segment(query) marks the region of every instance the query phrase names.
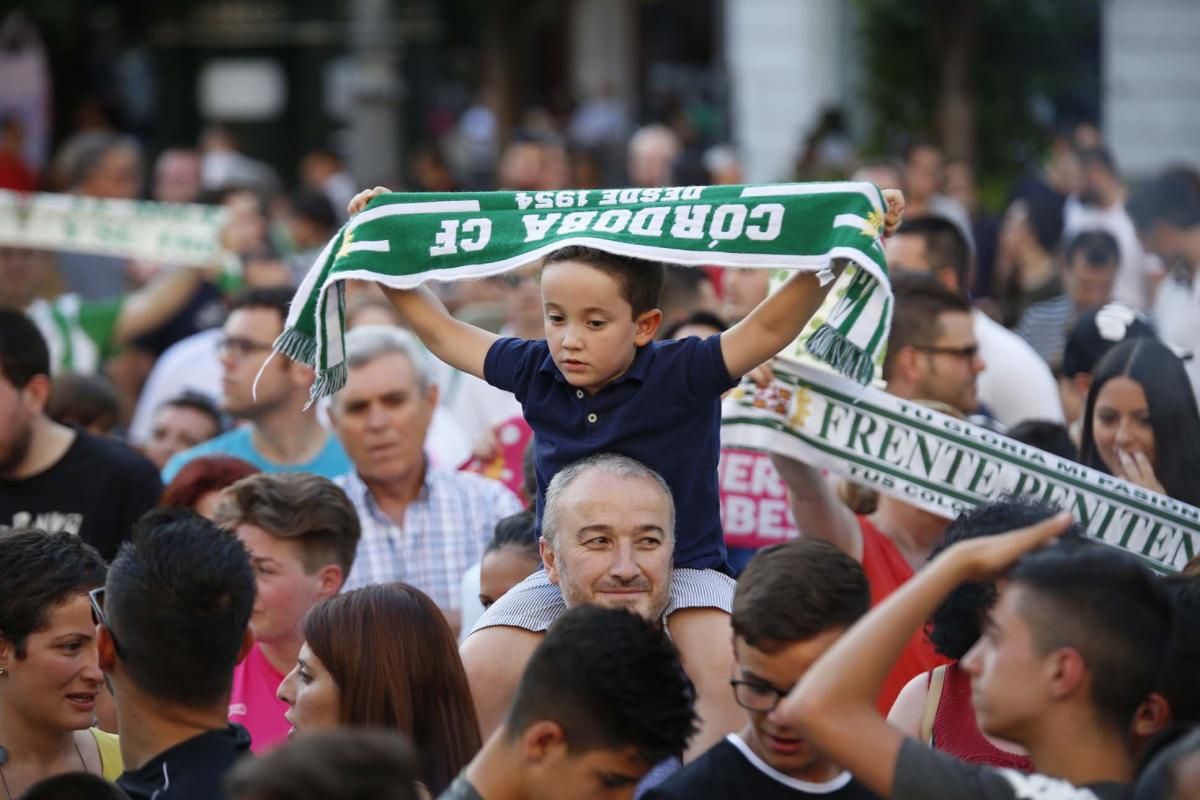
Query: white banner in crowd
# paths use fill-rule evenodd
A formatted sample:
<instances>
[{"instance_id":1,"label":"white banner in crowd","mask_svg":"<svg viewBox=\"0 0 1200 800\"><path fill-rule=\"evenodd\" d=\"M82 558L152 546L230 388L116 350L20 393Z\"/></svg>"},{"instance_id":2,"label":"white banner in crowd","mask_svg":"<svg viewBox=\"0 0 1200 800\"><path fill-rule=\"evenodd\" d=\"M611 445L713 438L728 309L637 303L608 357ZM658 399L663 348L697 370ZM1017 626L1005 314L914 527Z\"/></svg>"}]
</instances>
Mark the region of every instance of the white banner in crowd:
<instances>
[{"instance_id":1,"label":"white banner in crowd","mask_svg":"<svg viewBox=\"0 0 1200 800\"><path fill-rule=\"evenodd\" d=\"M0 246L100 254L188 266L203 266L223 263L226 256L219 243L227 212L224 207L106 199L56 194L25 194L0 190Z\"/></svg>"},{"instance_id":2,"label":"white banner in crowd","mask_svg":"<svg viewBox=\"0 0 1200 800\"><path fill-rule=\"evenodd\" d=\"M746 381L726 399L723 414L722 445L754 448L790 456L946 517L1008 493L1038 496L1071 511L1090 537L1138 555L1159 571L1178 571L1200 550L1200 509L886 393L872 387L865 388L825 369L779 358L774 364L775 381L763 390Z\"/></svg>"}]
</instances>

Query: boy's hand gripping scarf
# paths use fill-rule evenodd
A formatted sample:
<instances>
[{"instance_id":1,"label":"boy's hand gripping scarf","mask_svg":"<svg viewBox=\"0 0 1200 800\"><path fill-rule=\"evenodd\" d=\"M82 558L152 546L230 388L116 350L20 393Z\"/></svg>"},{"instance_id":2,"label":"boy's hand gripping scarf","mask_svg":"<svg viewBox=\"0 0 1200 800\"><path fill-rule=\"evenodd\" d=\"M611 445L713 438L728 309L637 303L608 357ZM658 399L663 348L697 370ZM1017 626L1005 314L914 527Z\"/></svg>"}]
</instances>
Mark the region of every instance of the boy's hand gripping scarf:
<instances>
[{"instance_id":1,"label":"boy's hand gripping scarf","mask_svg":"<svg viewBox=\"0 0 1200 800\"><path fill-rule=\"evenodd\" d=\"M312 398L332 394L344 386L347 370L344 359L344 280L368 280L398 289L414 288L428 280L450 281L491 276L527 265L564 246L579 245L637 258L690 266L706 265L812 271L828 281L835 265L846 265L833 292L837 299L827 319L812 319L806 346L818 358L862 384L870 382L882 362L891 320L891 294L882 244L885 208L879 189L868 183L804 183L779 185L434 194L382 194L346 223L325 247L297 291L276 350L317 369Z\"/></svg>"}]
</instances>

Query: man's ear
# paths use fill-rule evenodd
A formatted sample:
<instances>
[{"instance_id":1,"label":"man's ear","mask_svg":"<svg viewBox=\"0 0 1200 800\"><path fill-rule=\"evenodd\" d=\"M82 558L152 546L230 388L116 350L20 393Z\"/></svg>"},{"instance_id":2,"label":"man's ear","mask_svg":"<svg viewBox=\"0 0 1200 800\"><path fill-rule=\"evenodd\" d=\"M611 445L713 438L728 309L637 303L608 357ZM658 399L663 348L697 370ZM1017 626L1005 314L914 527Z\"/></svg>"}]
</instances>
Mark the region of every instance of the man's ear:
<instances>
[{"instance_id":1,"label":"man's ear","mask_svg":"<svg viewBox=\"0 0 1200 800\"><path fill-rule=\"evenodd\" d=\"M644 312L636 318L635 323L636 327L635 342L638 347L653 341L662 323L663 315L661 309L656 308Z\"/></svg>"},{"instance_id":2,"label":"man's ear","mask_svg":"<svg viewBox=\"0 0 1200 800\"><path fill-rule=\"evenodd\" d=\"M440 389L438 385L431 383L426 392L426 400L430 407L436 409L440 396Z\"/></svg>"},{"instance_id":3,"label":"man's ear","mask_svg":"<svg viewBox=\"0 0 1200 800\"><path fill-rule=\"evenodd\" d=\"M935 272L935 278L947 288L955 292L963 292L957 271L952 267L943 267Z\"/></svg>"},{"instance_id":4,"label":"man's ear","mask_svg":"<svg viewBox=\"0 0 1200 800\"><path fill-rule=\"evenodd\" d=\"M1075 694L1090 683L1090 674L1081 654L1072 647L1062 647L1047 656L1052 661L1049 691L1053 698L1059 700L1066 699Z\"/></svg>"},{"instance_id":5,"label":"man's ear","mask_svg":"<svg viewBox=\"0 0 1200 800\"><path fill-rule=\"evenodd\" d=\"M237 654L236 663L240 665L249 653L255 643L255 639L252 630L248 624L243 633L242 641Z\"/></svg>"},{"instance_id":6,"label":"man's ear","mask_svg":"<svg viewBox=\"0 0 1200 800\"><path fill-rule=\"evenodd\" d=\"M560 725L556 722L548 720L541 720L533 724L523 733L521 740L523 755L528 762L536 764L543 764L566 752L567 744L565 733Z\"/></svg>"},{"instance_id":7,"label":"man's ear","mask_svg":"<svg viewBox=\"0 0 1200 800\"><path fill-rule=\"evenodd\" d=\"M1087 373L1078 373L1072 377L1072 381L1077 391L1079 392L1081 399L1085 398L1090 388L1091 379L1091 375Z\"/></svg>"},{"instance_id":8,"label":"man's ear","mask_svg":"<svg viewBox=\"0 0 1200 800\"><path fill-rule=\"evenodd\" d=\"M97 631L96 635L98 655L98 664L101 670L107 674L112 673L115 667L117 658L112 636L108 628L102 625L97 625Z\"/></svg>"},{"instance_id":9,"label":"man's ear","mask_svg":"<svg viewBox=\"0 0 1200 800\"><path fill-rule=\"evenodd\" d=\"M317 574L318 584L317 594L319 599L324 599L336 595L342 587L346 577L340 565L336 564L327 564L318 570Z\"/></svg>"},{"instance_id":10,"label":"man's ear","mask_svg":"<svg viewBox=\"0 0 1200 800\"><path fill-rule=\"evenodd\" d=\"M547 575L548 580L556 586L559 582L559 574L556 554L553 545L542 536L539 540L539 550Z\"/></svg>"},{"instance_id":11,"label":"man's ear","mask_svg":"<svg viewBox=\"0 0 1200 800\"><path fill-rule=\"evenodd\" d=\"M22 395L33 411L38 414L44 413L51 393L52 381L48 375L38 374L29 378L26 384L21 390Z\"/></svg>"},{"instance_id":12,"label":"man's ear","mask_svg":"<svg viewBox=\"0 0 1200 800\"><path fill-rule=\"evenodd\" d=\"M15 657L15 649L12 643L7 639L0 635L0 670L8 671L11 662Z\"/></svg>"},{"instance_id":13,"label":"man's ear","mask_svg":"<svg viewBox=\"0 0 1200 800\"><path fill-rule=\"evenodd\" d=\"M1141 739L1147 739L1164 730L1171 724L1173 717L1169 704L1165 697L1157 692L1153 692L1140 703L1133 720L1133 734Z\"/></svg>"}]
</instances>

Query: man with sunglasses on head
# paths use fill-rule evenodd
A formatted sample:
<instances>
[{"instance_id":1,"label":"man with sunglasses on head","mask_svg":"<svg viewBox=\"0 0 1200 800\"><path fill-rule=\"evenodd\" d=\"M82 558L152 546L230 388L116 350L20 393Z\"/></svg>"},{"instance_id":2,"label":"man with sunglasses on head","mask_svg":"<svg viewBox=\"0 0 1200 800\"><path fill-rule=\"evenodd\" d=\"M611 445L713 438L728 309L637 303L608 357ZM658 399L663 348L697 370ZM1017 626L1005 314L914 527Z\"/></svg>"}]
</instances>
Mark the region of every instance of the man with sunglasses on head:
<instances>
[{"instance_id":1,"label":"man with sunglasses on head","mask_svg":"<svg viewBox=\"0 0 1200 800\"><path fill-rule=\"evenodd\" d=\"M173 456L163 469L163 482L169 482L186 463L199 456L222 455L237 457L254 464L264 472L307 472L330 478L349 472L351 465L339 441L319 422L317 405L309 406L309 391L314 375L312 368L279 354L264 368L274 342L283 329L293 292L289 286L249 289L236 299L216 344L222 369L221 409L245 424L217 437Z\"/></svg>"},{"instance_id":2,"label":"man with sunglasses on head","mask_svg":"<svg viewBox=\"0 0 1200 800\"><path fill-rule=\"evenodd\" d=\"M250 737L244 727L226 721L235 665L245 658L254 642L248 626L257 590L250 558L242 542L190 510L156 508L141 519L109 568L105 586L91 593L100 667L111 681L116 701L125 771L116 783L134 800L225 800L222 778L249 751Z\"/></svg>"},{"instance_id":3,"label":"man with sunglasses on head","mask_svg":"<svg viewBox=\"0 0 1200 800\"><path fill-rule=\"evenodd\" d=\"M645 800L720 800L749 797L759 800L782 800L819 797L825 800L870 800L876 797L840 766L815 750L778 716L778 706L809 668L870 606L870 594L864 570L856 561L825 542L801 539L759 550L740 577L733 604L732 624L735 664L730 686L736 700L747 712L748 721L740 731L731 734L645 796Z\"/></svg>"}]
</instances>

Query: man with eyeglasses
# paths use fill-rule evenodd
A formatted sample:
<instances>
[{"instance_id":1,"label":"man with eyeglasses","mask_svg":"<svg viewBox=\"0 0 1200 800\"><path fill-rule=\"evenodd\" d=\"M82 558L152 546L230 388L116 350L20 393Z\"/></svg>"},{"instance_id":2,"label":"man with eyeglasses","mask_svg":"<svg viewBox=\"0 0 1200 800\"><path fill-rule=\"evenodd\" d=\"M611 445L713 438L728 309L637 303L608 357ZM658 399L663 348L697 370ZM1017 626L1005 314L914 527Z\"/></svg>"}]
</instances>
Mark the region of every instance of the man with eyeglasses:
<instances>
[{"instance_id":1,"label":"man with eyeglasses","mask_svg":"<svg viewBox=\"0 0 1200 800\"><path fill-rule=\"evenodd\" d=\"M946 288L933 277L901 273L893 279L894 313L883 370L889 393L911 400L921 400L944 404L964 415L970 415L978 410L977 377L986 366L980 355L968 301L959 293Z\"/></svg>"},{"instance_id":2,"label":"man with eyeglasses","mask_svg":"<svg viewBox=\"0 0 1200 800\"><path fill-rule=\"evenodd\" d=\"M169 482L186 463L199 456L222 455L237 457L254 464L264 472L307 472L330 478L349 472L352 466L339 441L319 422L317 406L308 407L313 370L280 354L264 367L275 340L282 331L293 292L289 286L249 289L236 299L216 346L222 370L221 407L227 413L245 424L217 437L173 456L163 469L163 482ZM256 394L253 386L258 377Z\"/></svg>"},{"instance_id":3,"label":"man with eyeglasses","mask_svg":"<svg viewBox=\"0 0 1200 800\"><path fill-rule=\"evenodd\" d=\"M977 396L993 418L1003 426L1010 427L1028 419L1063 423L1063 414L1051 369L1027 342L977 308L971 308L970 312L980 356L987 367L977 377ZM890 274L894 279L902 273L915 273L932 277L951 291L963 293L971 286L974 256L964 220L956 221L949 207L944 207L937 212L919 217L908 216L896 234L888 239L885 245Z\"/></svg>"},{"instance_id":4,"label":"man with eyeglasses","mask_svg":"<svg viewBox=\"0 0 1200 800\"><path fill-rule=\"evenodd\" d=\"M764 548L755 555L740 578L734 600L732 621L735 664L730 684L736 702L746 710L748 722L645 796L645 800L716 800L740 798L767 800L819 797L828 800L867 800L876 797L841 767L817 751L778 716L778 706L814 662L869 609L870 593L862 566L826 542L802 539Z\"/></svg>"}]
</instances>

